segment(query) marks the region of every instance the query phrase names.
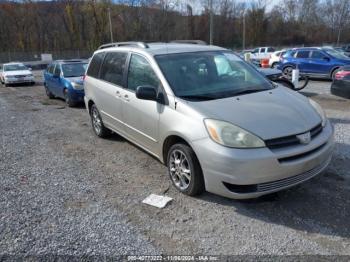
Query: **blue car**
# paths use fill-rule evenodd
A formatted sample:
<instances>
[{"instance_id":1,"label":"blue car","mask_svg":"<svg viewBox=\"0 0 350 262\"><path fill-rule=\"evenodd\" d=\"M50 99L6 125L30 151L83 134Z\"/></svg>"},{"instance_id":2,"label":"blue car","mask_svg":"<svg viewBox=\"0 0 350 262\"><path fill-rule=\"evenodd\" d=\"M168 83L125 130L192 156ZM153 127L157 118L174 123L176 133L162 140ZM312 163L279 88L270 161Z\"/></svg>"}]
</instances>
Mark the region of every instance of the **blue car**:
<instances>
[{"instance_id":1,"label":"blue car","mask_svg":"<svg viewBox=\"0 0 350 262\"><path fill-rule=\"evenodd\" d=\"M297 67L301 74L316 77L329 78L334 79L335 75L339 68L345 65L350 65L350 58L339 52L331 48L307 47L309 48L297 48L287 51L285 55L283 56L278 68L280 69L287 78L291 79L292 75L292 70Z\"/></svg>"},{"instance_id":2,"label":"blue car","mask_svg":"<svg viewBox=\"0 0 350 262\"><path fill-rule=\"evenodd\" d=\"M49 65L44 73L44 85L46 92L47 96L51 99L58 97L59 98L63 98L68 106L71 107L76 105L84 101L84 95L83 78L85 74L88 63L83 60L58 60L60 61L55 61Z\"/></svg>"}]
</instances>

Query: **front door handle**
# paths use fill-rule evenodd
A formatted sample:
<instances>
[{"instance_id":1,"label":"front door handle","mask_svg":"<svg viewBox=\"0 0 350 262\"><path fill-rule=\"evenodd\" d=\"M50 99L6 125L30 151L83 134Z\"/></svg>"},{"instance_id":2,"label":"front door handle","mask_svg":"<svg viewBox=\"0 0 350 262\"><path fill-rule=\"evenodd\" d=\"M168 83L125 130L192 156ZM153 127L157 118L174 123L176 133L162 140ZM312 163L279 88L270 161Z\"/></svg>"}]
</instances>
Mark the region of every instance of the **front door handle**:
<instances>
[{"instance_id":1,"label":"front door handle","mask_svg":"<svg viewBox=\"0 0 350 262\"><path fill-rule=\"evenodd\" d=\"M129 97L126 93L124 96L124 98L126 101L130 101Z\"/></svg>"},{"instance_id":2,"label":"front door handle","mask_svg":"<svg viewBox=\"0 0 350 262\"><path fill-rule=\"evenodd\" d=\"M120 91L116 91L116 95L117 97L121 97Z\"/></svg>"}]
</instances>

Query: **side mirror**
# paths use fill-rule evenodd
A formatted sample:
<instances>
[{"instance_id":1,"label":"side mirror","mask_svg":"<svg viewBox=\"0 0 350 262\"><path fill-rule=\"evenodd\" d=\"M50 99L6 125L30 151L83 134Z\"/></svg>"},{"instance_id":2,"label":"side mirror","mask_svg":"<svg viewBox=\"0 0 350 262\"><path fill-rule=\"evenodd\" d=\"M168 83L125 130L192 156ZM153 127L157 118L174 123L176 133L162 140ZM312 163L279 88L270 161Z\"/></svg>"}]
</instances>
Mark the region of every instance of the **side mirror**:
<instances>
[{"instance_id":1,"label":"side mirror","mask_svg":"<svg viewBox=\"0 0 350 262\"><path fill-rule=\"evenodd\" d=\"M31 71L32 71L32 68L29 67L28 70Z\"/></svg>"},{"instance_id":2,"label":"side mirror","mask_svg":"<svg viewBox=\"0 0 350 262\"><path fill-rule=\"evenodd\" d=\"M157 101L157 91L155 87L151 86L138 86L136 90L136 97L139 99L146 100L150 100Z\"/></svg>"}]
</instances>

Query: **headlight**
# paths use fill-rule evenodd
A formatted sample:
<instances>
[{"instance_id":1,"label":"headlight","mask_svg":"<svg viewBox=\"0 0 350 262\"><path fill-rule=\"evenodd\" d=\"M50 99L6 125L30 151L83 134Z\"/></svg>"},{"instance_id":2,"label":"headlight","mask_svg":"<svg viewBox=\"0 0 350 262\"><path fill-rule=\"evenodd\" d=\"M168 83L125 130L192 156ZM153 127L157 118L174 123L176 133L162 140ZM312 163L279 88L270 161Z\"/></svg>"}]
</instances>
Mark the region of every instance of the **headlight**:
<instances>
[{"instance_id":1,"label":"headlight","mask_svg":"<svg viewBox=\"0 0 350 262\"><path fill-rule=\"evenodd\" d=\"M258 148L265 147L265 144L263 140L247 131L239 127L227 122L218 120L210 119L205 119L204 122L207 130L211 139L220 144L225 146L237 148Z\"/></svg>"},{"instance_id":2,"label":"headlight","mask_svg":"<svg viewBox=\"0 0 350 262\"><path fill-rule=\"evenodd\" d=\"M312 106L320 116L322 120L322 126L325 127L327 119L326 120L326 116L321 106L317 103L311 99L309 99L309 101Z\"/></svg>"},{"instance_id":3,"label":"headlight","mask_svg":"<svg viewBox=\"0 0 350 262\"><path fill-rule=\"evenodd\" d=\"M11 75L7 76L5 74L4 78L7 79L14 79L15 77Z\"/></svg>"},{"instance_id":4,"label":"headlight","mask_svg":"<svg viewBox=\"0 0 350 262\"><path fill-rule=\"evenodd\" d=\"M83 85L79 83L75 82L73 82L71 83L73 88L77 90L82 90L83 89Z\"/></svg>"}]
</instances>

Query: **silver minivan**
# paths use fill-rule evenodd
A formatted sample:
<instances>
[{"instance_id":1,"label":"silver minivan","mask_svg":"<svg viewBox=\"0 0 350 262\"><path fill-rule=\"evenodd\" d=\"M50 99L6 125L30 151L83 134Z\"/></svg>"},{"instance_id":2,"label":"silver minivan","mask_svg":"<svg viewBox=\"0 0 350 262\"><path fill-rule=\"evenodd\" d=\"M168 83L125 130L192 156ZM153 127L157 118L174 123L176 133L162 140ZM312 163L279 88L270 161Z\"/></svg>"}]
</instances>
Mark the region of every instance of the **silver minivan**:
<instances>
[{"instance_id":1,"label":"silver minivan","mask_svg":"<svg viewBox=\"0 0 350 262\"><path fill-rule=\"evenodd\" d=\"M325 170L331 160L333 144L333 129L320 106L312 100L286 88L272 83L231 51L218 47L198 44L178 43L160 43L124 42L101 46L94 54L88 68L84 83L86 107L90 115L94 132L100 137L108 136L112 131L124 137L154 156L167 166L169 175L174 185L180 191L191 196L207 191L231 198L251 198L288 188L311 178Z\"/></svg>"}]
</instances>

